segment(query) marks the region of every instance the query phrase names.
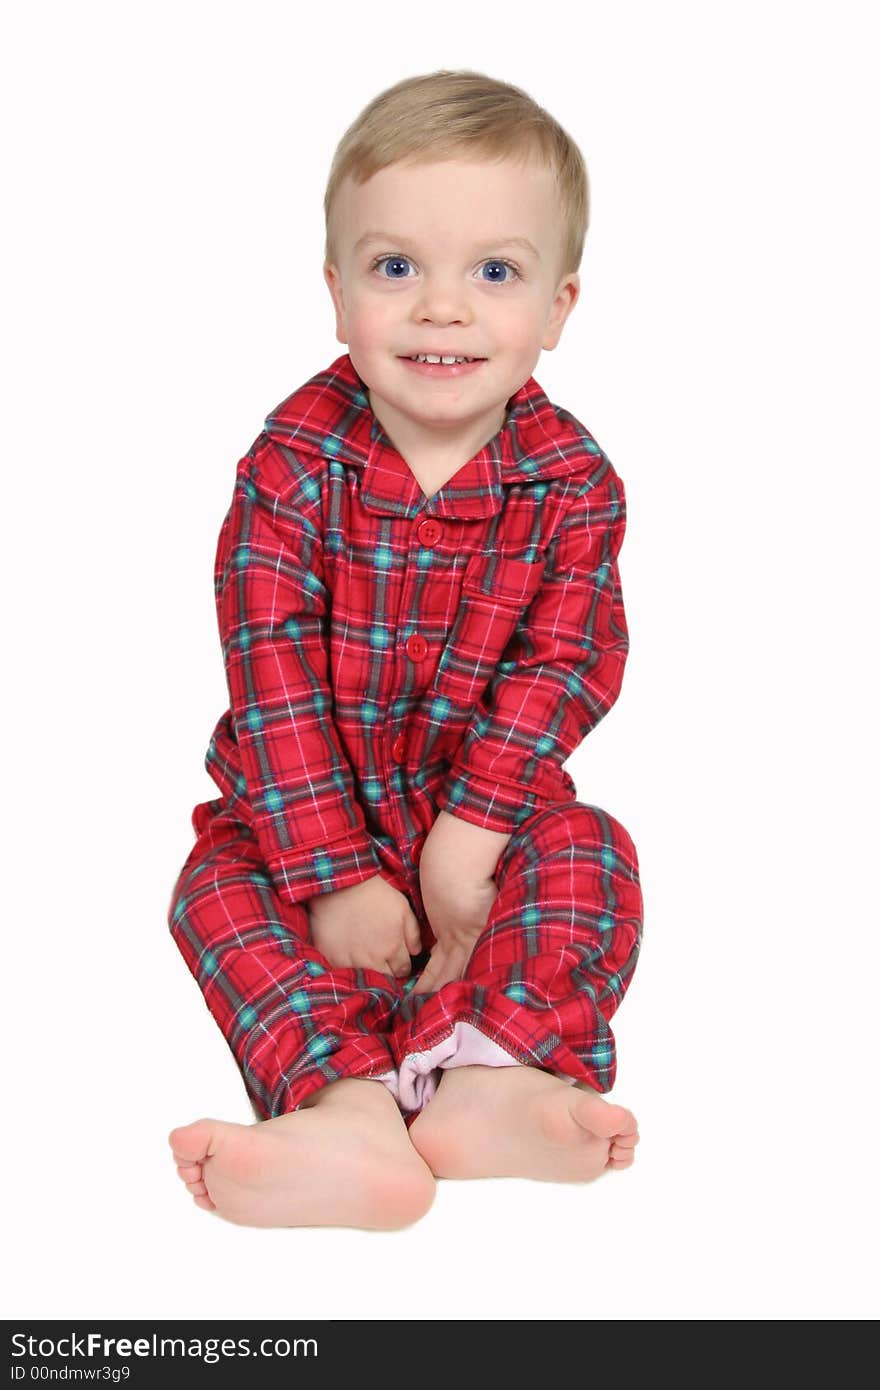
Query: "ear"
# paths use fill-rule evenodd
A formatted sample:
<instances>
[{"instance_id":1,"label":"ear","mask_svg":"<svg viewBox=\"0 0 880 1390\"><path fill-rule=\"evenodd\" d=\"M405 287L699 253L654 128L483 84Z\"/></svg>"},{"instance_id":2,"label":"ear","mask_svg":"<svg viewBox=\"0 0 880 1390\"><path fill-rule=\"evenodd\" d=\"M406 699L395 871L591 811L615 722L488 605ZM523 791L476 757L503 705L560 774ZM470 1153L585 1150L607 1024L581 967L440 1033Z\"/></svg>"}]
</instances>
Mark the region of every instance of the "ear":
<instances>
[{"instance_id":1,"label":"ear","mask_svg":"<svg viewBox=\"0 0 880 1390\"><path fill-rule=\"evenodd\" d=\"M330 292L334 307L336 323L336 340L343 344L348 342L345 311L341 277L337 267L329 262L325 262L323 269L324 278Z\"/></svg>"},{"instance_id":2,"label":"ear","mask_svg":"<svg viewBox=\"0 0 880 1390\"><path fill-rule=\"evenodd\" d=\"M544 349L551 350L556 347L560 339L564 324L579 298L580 290L580 276L576 273L569 273L560 283L552 304L542 343Z\"/></svg>"}]
</instances>

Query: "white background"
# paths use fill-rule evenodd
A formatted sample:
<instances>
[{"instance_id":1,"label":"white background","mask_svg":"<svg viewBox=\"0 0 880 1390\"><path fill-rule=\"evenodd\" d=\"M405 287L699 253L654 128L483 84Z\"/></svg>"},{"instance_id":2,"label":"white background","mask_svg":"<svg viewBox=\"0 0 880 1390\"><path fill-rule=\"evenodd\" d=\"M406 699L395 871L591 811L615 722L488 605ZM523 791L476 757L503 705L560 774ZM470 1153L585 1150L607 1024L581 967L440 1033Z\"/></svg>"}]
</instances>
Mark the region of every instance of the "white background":
<instances>
[{"instance_id":1,"label":"white background","mask_svg":"<svg viewBox=\"0 0 880 1390\"><path fill-rule=\"evenodd\" d=\"M81 4L8 11L1 48L4 155L5 816L6 1315L20 1317L363 1317L390 1320L420 1317L627 1319L863 1318L877 1315L876 1276L876 591L878 247L874 6L848 3L438 5ZM638 846L647 914L642 959L615 1026L620 1058L613 1098L635 1110L643 1133L634 1168L578 1188L516 1181L443 1182L428 1217L404 1233L239 1228L196 1208L174 1172L166 1132L203 1114L249 1123L254 1119L235 1064L166 928L171 885L192 843L191 806L215 793L202 759L226 694L213 602L211 562L236 467L273 405L340 353L321 270L323 189L336 141L370 98L406 75L467 66L525 87L577 140L588 163L593 203L578 306L535 378L594 432L627 485L629 522L621 566L632 650L619 703L569 763L581 796L622 819Z\"/></svg>"}]
</instances>

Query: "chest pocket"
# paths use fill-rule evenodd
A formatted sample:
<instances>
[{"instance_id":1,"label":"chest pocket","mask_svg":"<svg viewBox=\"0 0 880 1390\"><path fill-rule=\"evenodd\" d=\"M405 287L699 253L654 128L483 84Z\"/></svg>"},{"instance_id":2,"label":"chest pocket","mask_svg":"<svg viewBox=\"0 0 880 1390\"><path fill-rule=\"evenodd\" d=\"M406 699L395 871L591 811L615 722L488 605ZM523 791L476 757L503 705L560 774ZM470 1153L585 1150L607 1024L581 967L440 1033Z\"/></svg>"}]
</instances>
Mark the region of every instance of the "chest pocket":
<instances>
[{"instance_id":1,"label":"chest pocket","mask_svg":"<svg viewBox=\"0 0 880 1390\"><path fill-rule=\"evenodd\" d=\"M540 586L546 557L533 562L493 554L472 556L463 575L460 608L439 661L432 689L457 705L473 706L491 679L517 624Z\"/></svg>"}]
</instances>

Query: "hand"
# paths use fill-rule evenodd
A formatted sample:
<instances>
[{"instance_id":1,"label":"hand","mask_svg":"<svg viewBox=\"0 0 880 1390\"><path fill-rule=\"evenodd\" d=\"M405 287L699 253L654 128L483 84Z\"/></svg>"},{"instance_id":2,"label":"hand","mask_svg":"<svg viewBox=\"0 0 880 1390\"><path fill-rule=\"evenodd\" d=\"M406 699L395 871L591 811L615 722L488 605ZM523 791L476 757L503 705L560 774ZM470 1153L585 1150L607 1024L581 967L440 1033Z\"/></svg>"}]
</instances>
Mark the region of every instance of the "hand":
<instances>
[{"instance_id":1,"label":"hand","mask_svg":"<svg viewBox=\"0 0 880 1390\"><path fill-rule=\"evenodd\" d=\"M462 978L475 945L485 926L499 889L492 879L470 881L458 879L453 871L447 875L442 888L436 878L421 880L422 900L436 941L427 964L413 986L413 993L428 993L436 990L446 983Z\"/></svg>"},{"instance_id":2,"label":"hand","mask_svg":"<svg viewBox=\"0 0 880 1390\"><path fill-rule=\"evenodd\" d=\"M371 969L398 977L408 977L412 967L410 957L420 954L422 948L419 924L406 897L379 874L350 887L319 895L307 900L311 941L332 966Z\"/></svg>"}]
</instances>

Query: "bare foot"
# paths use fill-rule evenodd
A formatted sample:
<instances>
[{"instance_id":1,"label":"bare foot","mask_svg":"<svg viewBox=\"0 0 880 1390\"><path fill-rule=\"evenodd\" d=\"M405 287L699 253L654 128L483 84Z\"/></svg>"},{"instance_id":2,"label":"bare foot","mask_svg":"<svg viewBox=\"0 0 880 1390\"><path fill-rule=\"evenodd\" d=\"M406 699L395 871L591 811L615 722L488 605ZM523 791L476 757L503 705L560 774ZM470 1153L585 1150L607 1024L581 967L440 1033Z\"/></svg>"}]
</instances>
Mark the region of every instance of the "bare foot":
<instances>
[{"instance_id":1,"label":"bare foot","mask_svg":"<svg viewBox=\"0 0 880 1390\"><path fill-rule=\"evenodd\" d=\"M409 1139L437 1178L522 1177L548 1181L588 1182L608 1170L632 1165L639 1136L635 1117L628 1109L608 1103L594 1089L566 1083L548 1072L525 1066L465 1066L444 1071L435 1095L409 1126Z\"/></svg>"},{"instance_id":2,"label":"bare foot","mask_svg":"<svg viewBox=\"0 0 880 1390\"><path fill-rule=\"evenodd\" d=\"M410 1224L426 1213L436 1193L433 1176L410 1142L406 1126L394 1098L381 1081L347 1078L323 1086L296 1111L248 1126L206 1118L170 1131L169 1140L180 1176L198 1204L235 1223L263 1227L286 1226L348 1226L369 1229L396 1229Z\"/></svg>"}]
</instances>

